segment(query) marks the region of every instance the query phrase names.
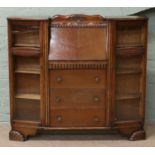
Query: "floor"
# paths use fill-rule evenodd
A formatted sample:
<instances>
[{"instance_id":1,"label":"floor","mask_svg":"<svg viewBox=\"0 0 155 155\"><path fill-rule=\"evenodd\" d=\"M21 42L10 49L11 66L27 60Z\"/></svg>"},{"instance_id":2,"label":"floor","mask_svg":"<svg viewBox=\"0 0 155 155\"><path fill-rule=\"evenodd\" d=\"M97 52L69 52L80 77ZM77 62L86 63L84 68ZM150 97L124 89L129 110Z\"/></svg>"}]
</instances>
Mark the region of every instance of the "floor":
<instances>
[{"instance_id":1,"label":"floor","mask_svg":"<svg viewBox=\"0 0 155 155\"><path fill-rule=\"evenodd\" d=\"M146 140L138 141L129 141L124 137L121 136L117 134L111 134L113 135L108 134L104 135L60 135L40 135L36 137L30 138L26 141L25 142L9 141L8 137L9 129L10 131L10 126L7 124L1 124L0 127L0 146L21 147L30 147L34 146L39 147L45 146L43 147L74 147L72 146L77 147L93 147L91 146L100 147L111 147L120 146L124 147L124 146L128 147L149 146L147 147L154 146L155 146L155 124L146 125L145 129L147 134L147 138Z\"/></svg>"}]
</instances>

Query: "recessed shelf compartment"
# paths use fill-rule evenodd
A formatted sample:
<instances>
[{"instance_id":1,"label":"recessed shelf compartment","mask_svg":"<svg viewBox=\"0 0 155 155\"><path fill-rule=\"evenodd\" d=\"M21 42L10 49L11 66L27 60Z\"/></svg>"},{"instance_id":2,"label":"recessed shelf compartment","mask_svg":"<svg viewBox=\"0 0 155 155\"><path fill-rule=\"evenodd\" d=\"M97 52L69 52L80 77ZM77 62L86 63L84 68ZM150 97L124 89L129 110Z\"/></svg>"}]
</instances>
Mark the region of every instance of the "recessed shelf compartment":
<instances>
[{"instance_id":1,"label":"recessed shelf compartment","mask_svg":"<svg viewBox=\"0 0 155 155\"><path fill-rule=\"evenodd\" d=\"M12 47L12 51L13 55L22 56L40 56L40 48L28 47L23 47L25 46L21 47Z\"/></svg>"},{"instance_id":2,"label":"recessed shelf compartment","mask_svg":"<svg viewBox=\"0 0 155 155\"><path fill-rule=\"evenodd\" d=\"M117 45L137 45L144 44L144 39L142 31L143 31L143 27L144 27L142 23L136 23L132 25L124 25L120 23L120 24L117 25L117 31L116 29L117 36L116 41Z\"/></svg>"},{"instance_id":3,"label":"recessed shelf compartment","mask_svg":"<svg viewBox=\"0 0 155 155\"><path fill-rule=\"evenodd\" d=\"M15 105L14 109L16 112L14 118L16 120L34 121L37 121L37 123L40 119L40 101L38 100L30 100L18 98L19 99L15 98L15 103L14 107Z\"/></svg>"},{"instance_id":4,"label":"recessed shelf compartment","mask_svg":"<svg viewBox=\"0 0 155 155\"><path fill-rule=\"evenodd\" d=\"M23 99L27 99L36 100L40 100L40 95L38 94L18 94L14 96L16 97L14 98Z\"/></svg>"},{"instance_id":5,"label":"recessed shelf compartment","mask_svg":"<svg viewBox=\"0 0 155 155\"><path fill-rule=\"evenodd\" d=\"M116 105L117 103L116 111L117 111L116 115L117 121L123 121L136 120L140 120L141 118L140 114L140 110L139 106L140 106L139 98L135 99L129 100L117 100Z\"/></svg>"},{"instance_id":6,"label":"recessed shelf compartment","mask_svg":"<svg viewBox=\"0 0 155 155\"><path fill-rule=\"evenodd\" d=\"M26 26L22 25L22 26L15 25L13 28L12 34L13 38L13 46L16 47L40 47L39 34L39 27L37 26L28 26L30 27Z\"/></svg>"},{"instance_id":7,"label":"recessed shelf compartment","mask_svg":"<svg viewBox=\"0 0 155 155\"><path fill-rule=\"evenodd\" d=\"M15 64L14 71L16 73L32 74L40 74L40 59L37 57L32 57L28 56L30 57L15 56L14 59Z\"/></svg>"},{"instance_id":8,"label":"recessed shelf compartment","mask_svg":"<svg viewBox=\"0 0 155 155\"><path fill-rule=\"evenodd\" d=\"M139 74L126 74L122 75L117 75L116 82L116 94L129 94L133 93L135 94L139 93L140 89L140 79L141 79Z\"/></svg>"},{"instance_id":9,"label":"recessed shelf compartment","mask_svg":"<svg viewBox=\"0 0 155 155\"><path fill-rule=\"evenodd\" d=\"M40 76L35 74L15 74L15 90L16 94L40 94Z\"/></svg>"},{"instance_id":10,"label":"recessed shelf compartment","mask_svg":"<svg viewBox=\"0 0 155 155\"><path fill-rule=\"evenodd\" d=\"M116 58L116 64L117 62L116 67L116 71L119 72L126 72L124 71L129 72L133 72L131 71L135 72L139 72L142 71L142 64L141 66L142 62L142 56L127 57L123 58L118 56Z\"/></svg>"}]
</instances>

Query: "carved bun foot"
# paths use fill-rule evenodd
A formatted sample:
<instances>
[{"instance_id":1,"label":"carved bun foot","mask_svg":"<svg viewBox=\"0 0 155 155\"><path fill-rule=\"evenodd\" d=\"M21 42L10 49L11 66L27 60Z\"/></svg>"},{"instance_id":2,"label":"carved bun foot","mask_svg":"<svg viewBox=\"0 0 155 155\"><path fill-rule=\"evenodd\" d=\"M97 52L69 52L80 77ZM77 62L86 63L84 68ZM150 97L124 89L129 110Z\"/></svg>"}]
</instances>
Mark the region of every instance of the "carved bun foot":
<instances>
[{"instance_id":1,"label":"carved bun foot","mask_svg":"<svg viewBox=\"0 0 155 155\"><path fill-rule=\"evenodd\" d=\"M130 135L129 140L133 141L138 140L144 140L146 138L146 134L144 130L141 130L133 132L131 136Z\"/></svg>"},{"instance_id":2,"label":"carved bun foot","mask_svg":"<svg viewBox=\"0 0 155 155\"><path fill-rule=\"evenodd\" d=\"M26 137L24 135L17 131L11 130L9 134L9 138L10 140L19 141L25 141L26 139Z\"/></svg>"}]
</instances>

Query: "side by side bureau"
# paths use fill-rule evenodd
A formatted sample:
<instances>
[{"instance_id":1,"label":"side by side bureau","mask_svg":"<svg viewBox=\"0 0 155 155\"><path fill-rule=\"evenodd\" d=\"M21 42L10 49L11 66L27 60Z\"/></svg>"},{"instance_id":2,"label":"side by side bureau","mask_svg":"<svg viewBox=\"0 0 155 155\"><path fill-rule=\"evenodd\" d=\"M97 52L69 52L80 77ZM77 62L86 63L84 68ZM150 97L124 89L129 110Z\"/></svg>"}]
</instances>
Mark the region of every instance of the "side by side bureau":
<instances>
[{"instance_id":1,"label":"side by side bureau","mask_svg":"<svg viewBox=\"0 0 155 155\"><path fill-rule=\"evenodd\" d=\"M147 18L135 16L119 17L103 17L99 15L86 15L76 14L67 16L59 15L49 18L35 18L13 17L8 17L8 34L9 56L10 102L11 128L9 135L10 140L17 140L21 141L25 140L30 136L34 136L38 133L43 133L47 132L54 133L94 133L114 131L126 136L131 140L136 140L145 139L144 123L145 109L146 62L147 52Z\"/></svg>"}]
</instances>

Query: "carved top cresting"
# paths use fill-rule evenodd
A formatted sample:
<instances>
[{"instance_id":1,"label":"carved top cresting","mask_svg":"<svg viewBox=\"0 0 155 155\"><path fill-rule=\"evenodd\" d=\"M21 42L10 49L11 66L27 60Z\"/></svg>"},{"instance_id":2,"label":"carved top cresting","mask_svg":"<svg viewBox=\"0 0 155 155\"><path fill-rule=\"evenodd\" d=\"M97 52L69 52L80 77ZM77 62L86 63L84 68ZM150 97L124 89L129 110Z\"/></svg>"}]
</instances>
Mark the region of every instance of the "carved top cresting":
<instances>
[{"instance_id":1,"label":"carved top cresting","mask_svg":"<svg viewBox=\"0 0 155 155\"><path fill-rule=\"evenodd\" d=\"M102 16L98 15L88 15L79 14L75 14L71 15L65 15L67 16L62 15L58 15L54 16L51 20L51 27L64 28L70 27L68 28L75 27L83 28L86 27L102 27L106 26L106 24L104 21L103 23L104 19Z\"/></svg>"}]
</instances>

